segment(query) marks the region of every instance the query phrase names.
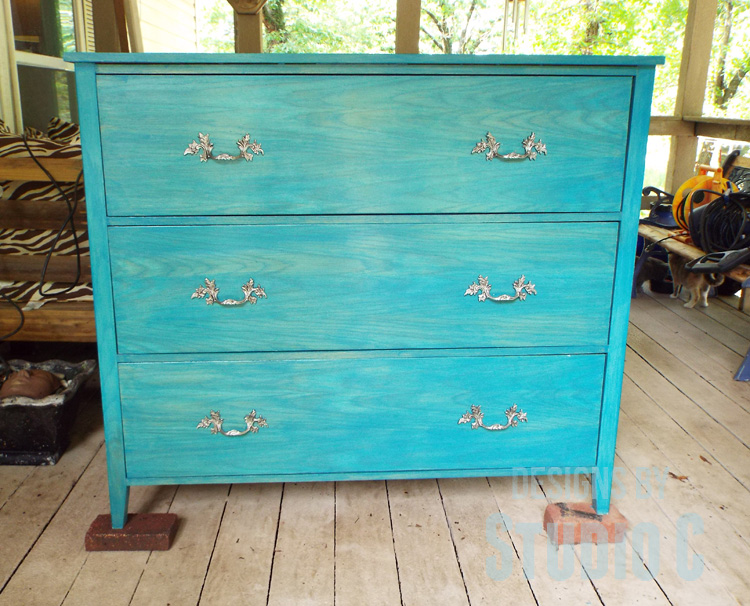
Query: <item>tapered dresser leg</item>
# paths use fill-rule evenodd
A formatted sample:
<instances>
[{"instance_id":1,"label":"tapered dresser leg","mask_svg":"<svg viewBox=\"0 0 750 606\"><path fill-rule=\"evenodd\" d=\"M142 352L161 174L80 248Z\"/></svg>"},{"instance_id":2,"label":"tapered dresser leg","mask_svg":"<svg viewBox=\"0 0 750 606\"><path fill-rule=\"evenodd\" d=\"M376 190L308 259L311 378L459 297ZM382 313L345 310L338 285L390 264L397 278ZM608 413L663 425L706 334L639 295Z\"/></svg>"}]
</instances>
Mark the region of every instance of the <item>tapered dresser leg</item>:
<instances>
[{"instance_id":1,"label":"tapered dresser leg","mask_svg":"<svg viewBox=\"0 0 750 606\"><path fill-rule=\"evenodd\" d=\"M613 469L609 467L606 468L595 468L591 475L591 480L593 492L593 506L597 514L603 515L609 513L612 487L612 477Z\"/></svg>"},{"instance_id":2,"label":"tapered dresser leg","mask_svg":"<svg viewBox=\"0 0 750 606\"><path fill-rule=\"evenodd\" d=\"M112 525L112 529L122 529L127 521L129 494L129 487L123 483L112 480L110 475L109 490L110 506Z\"/></svg>"}]
</instances>

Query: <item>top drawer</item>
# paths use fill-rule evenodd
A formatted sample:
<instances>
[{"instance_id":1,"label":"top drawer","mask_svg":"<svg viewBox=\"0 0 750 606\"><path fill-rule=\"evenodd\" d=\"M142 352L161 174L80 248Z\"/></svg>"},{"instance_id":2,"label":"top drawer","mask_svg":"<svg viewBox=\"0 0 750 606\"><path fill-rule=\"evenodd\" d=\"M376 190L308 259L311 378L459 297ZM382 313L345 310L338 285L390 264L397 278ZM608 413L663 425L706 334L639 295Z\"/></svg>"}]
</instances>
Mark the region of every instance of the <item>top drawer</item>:
<instances>
[{"instance_id":1,"label":"top drawer","mask_svg":"<svg viewBox=\"0 0 750 606\"><path fill-rule=\"evenodd\" d=\"M392 76L99 75L98 94L108 215L128 216L213 214L227 215L455 213L620 211L632 81L631 77L497 76ZM214 155L238 153L237 141L247 133L261 144L264 153L251 161L202 161L183 152L200 132L210 135ZM501 143L499 153L523 152L522 141L532 133L547 146L548 153L534 160L485 160L484 154L470 153L489 131Z\"/></svg>"}]
</instances>

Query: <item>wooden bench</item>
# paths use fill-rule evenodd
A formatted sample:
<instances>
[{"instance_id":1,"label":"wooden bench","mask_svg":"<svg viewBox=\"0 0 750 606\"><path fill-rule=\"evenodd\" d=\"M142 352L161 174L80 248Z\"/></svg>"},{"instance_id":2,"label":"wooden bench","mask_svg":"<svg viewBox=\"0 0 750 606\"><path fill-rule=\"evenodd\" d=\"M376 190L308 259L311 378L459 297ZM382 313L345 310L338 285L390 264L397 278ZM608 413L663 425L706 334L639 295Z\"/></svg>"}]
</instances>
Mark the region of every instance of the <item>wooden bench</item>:
<instances>
[{"instance_id":1,"label":"wooden bench","mask_svg":"<svg viewBox=\"0 0 750 606\"><path fill-rule=\"evenodd\" d=\"M672 237L680 230L670 230L656 226L640 224L638 232L643 238L652 242L658 242L658 245L670 252L691 260L701 257L706 254L703 250ZM741 284L741 294L738 309L744 310L746 290L750 285L750 266L743 264L723 274ZM739 381L750 381L750 349L733 378Z\"/></svg>"},{"instance_id":2,"label":"wooden bench","mask_svg":"<svg viewBox=\"0 0 750 606\"><path fill-rule=\"evenodd\" d=\"M700 258L706 254L703 250L672 237L680 231L678 230L672 230L650 225L640 224L638 232L643 238L652 242L659 242L659 246L670 252L674 253L689 260ZM744 310L746 288L750 287L750 266L742 264L724 274L725 276L735 280L742 285L739 306L739 310Z\"/></svg>"},{"instance_id":3,"label":"wooden bench","mask_svg":"<svg viewBox=\"0 0 750 606\"><path fill-rule=\"evenodd\" d=\"M20 341L57 341L92 342L96 341L92 301L53 302L46 303L39 309L24 312L24 328L8 339ZM67 206L62 201L22 200L2 200L0 204L0 225L5 229L58 230L68 214ZM0 278L4 281L39 281L45 255L0 255ZM47 181L47 177L31 158L0 158L0 180ZM75 182L81 169L81 159L40 158L44 166L58 182L65 183ZM76 278L76 256L52 256L47 273L47 281L70 283ZM0 335L7 334L17 327L20 319L17 311L5 301L0 301ZM90 260L87 254L81 258L81 282L91 282ZM78 229L86 227L85 204L80 200L74 218Z\"/></svg>"}]
</instances>

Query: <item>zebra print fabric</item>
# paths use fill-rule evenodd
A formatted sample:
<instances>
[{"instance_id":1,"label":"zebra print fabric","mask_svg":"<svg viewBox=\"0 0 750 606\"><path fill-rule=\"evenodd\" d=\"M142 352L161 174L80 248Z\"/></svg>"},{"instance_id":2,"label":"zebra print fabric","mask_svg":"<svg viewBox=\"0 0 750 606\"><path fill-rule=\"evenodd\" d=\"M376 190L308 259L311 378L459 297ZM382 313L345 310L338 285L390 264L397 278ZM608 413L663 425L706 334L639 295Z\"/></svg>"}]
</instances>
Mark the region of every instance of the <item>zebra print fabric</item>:
<instances>
[{"instance_id":1,"label":"zebra print fabric","mask_svg":"<svg viewBox=\"0 0 750 606\"><path fill-rule=\"evenodd\" d=\"M77 125L54 118L49 123L48 137L36 130L27 128L26 134L29 147L37 158L81 158L81 153L79 129ZM0 199L17 199L55 200L59 198L59 192L53 184L47 181L34 182L2 180L2 174L0 174ZM11 157L28 158L29 154L22 137L11 133L5 124L0 120L0 157ZM66 183L61 185L64 192L72 199L76 184ZM82 187L78 197L83 198Z\"/></svg>"},{"instance_id":2,"label":"zebra print fabric","mask_svg":"<svg viewBox=\"0 0 750 606\"><path fill-rule=\"evenodd\" d=\"M39 293L40 282L0 282L0 292L14 301L19 302L24 312L41 308L46 303L56 301L93 301L93 296L91 283L83 283L78 285L69 292L42 297ZM54 293L67 288L69 283L44 283L44 293Z\"/></svg>"},{"instance_id":3,"label":"zebra print fabric","mask_svg":"<svg viewBox=\"0 0 750 606\"><path fill-rule=\"evenodd\" d=\"M46 255L58 232L52 230L10 229L0 229L0 248L2 254L17 255ZM55 255L76 255L72 230L63 233L55 249ZM78 237L81 254L88 254L89 250L86 230L76 230Z\"/></svg>"},{"instance_id":4,"label":"zebra print fabric","mask_svg":"<svg viewBox=\"0 0 750 606\"><path fill-rule=\"evenodd\" d=\"M77 125L54 118L49 123L47 135L28 128L26 134L28 144L35 156L41 159L48 158L80 158L81 154L79 129ZM90 283L79 284L69 292L42 297L39 293L40 282L13 281L12 276L0 276L0 291L23 306L24 311L37 309L49 301L91 301L93 297ZM0 228L0 253L11 255L47 255L57 234L57 230L5 229ZM0 173L0 205L6 199L23 200L59 200L60 196L56 187L50 182L3 181ZM28 151L21 136L12 134L0 120L0 157L28 157ZM72 229L68 229L61 237L53 255L76 255ZM82 255L89 255L87 232L83 230L76 230ZM55 293L68 287L67 283L45 282L43 290L47 293ZM72 201L75 188L75 184L59 184ZM83 201L83 188L78 195Z\"/></svg>"}]
</instances>

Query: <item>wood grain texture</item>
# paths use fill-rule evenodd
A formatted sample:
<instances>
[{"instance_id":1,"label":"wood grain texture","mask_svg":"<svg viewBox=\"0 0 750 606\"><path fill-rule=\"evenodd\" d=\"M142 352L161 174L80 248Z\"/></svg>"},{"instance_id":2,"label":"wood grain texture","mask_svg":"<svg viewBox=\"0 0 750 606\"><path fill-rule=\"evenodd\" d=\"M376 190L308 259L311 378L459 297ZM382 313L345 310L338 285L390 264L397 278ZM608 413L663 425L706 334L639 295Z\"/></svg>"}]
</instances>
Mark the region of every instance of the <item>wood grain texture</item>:
<instances>
[{"instance_id":1,"label":"wood grain texture","mask_svg":"<svg viewBox=\"0 0 750 606\"><path fill-rule=\"evenodd\" d=\"M32 158L9 158L5 157L0 160L0 180L39 181L48 181L47 175L39 167ZM82 163L80 159L64 158L41 158L40 161L56 180L62 182L75 182L82 169Z\"/></svg>"},{"instance_id":2,"label":"wood grain texture","mask_svg":"<svg viewBox=\"0 0 750 606\"><path fill-rule=\"evenodd\" d=\"M620 454L620 458L630 470L656 469L663 470L668 469L675 477L666 475L663 491L659 499L661 507L674 524L687 512L699 517L703 526L703 532L690 535L690 544L696 553L700 553L712 570L722 570L726 590L738 597L750 595L750 581L747 577L746 563L750 560L750 546L745 538L721 515L722 511L699 491L689 478L695 463L686 468L670 459L636 427L627 427L626 438L620 442L627 451L627 455ZM635 385L625 378L623 400L629 400L629 407L643 399L642 394ZM621 424L633 424L632 420L626 415L621 415ZM683 481L676 479L682 477L687 479ZM721 541L716 541L716 537L722 537Z\"/></svg>"},{"instance_id":3,"label":"wood grain texture","mask_svg":"<svg viewBox=\"0 0 750 606\"><path fill-rule=\"evenodd\" d=\"M156 604L168 604L172 606L193 605L197 603L211 559L212 552L223 514L229 487L224 485L209 486L179 486L168 512L177 514L180 519L173 546L170 550L151 552L147 566L132 596L130 606L152 606Z\"/></svg>"},{"instance_id":4,"label":"wood grain texture","mask_svg":"<svg viewBox=\"0 0 750 606\"><path fill-rule=\"evenodd\" d=\"M331 350L521 346L599 346L607 344L617 223L463 224L459 226L417 223L410 225L308 225L109 228L118 343L120 353L154 353ZM268 298L249 306L227 308L190 297L208 276L222 289L219 298L242 298L240 287L251 277L263 287ZM495 294L513 294L513 283L523 275L536 286L537 294L508 303L482 302L463 293L480 275L489 276ZM586 254L581 254L580 242L586 242Z\"/></svg>"},{"instance_id":5,"label":"wood grain texture","mask_svg":"<svg viewBox=\"0 0 750 606\"><path fill-rule=\"evenodd\" d=\"M94 312L97 339L101 345L98 349L108 466L109 491L113 528L123 528L127 516L128 488L125 482L124 456L122 446L121 413L119 403L119 383L114 348L107 345L115 342L115 329L111 285L109 250L107 244L104 181L104 170L101 160L101 141L95 65L81 65L76 70L76 83L81 133L83 166L86 176L85 188L86 194L92 282L96 300Z\"/></svg>"},{"instance_id":6,"label":"wood grain texture","mask_svg":"<svg viewBox=\"0 0 750 606\"><path fill-rule=\"evenodd\" d=\"M596 454L596 436L604 356L586 356L547 356L347 360L164 364L124 364L120 366L127 473L129 478L147 478L154 475L199 476L234 474L344 473L373 472L392 477L400 471L422 470L427 478L437 470L487 467L592 465ZM228 429L244 429L243 417L255 408L270 426L234 439L195 427L213 409L219 409ZM468 424L459 425L457 420L475 404L481 404L487 424L507 422L504 411L515 403L528 414L529 422L501 431L472 430ZM366 436L366 448L357 444L360 438Z\"/></svg>"},{"instance_id":7,"label":"wood grain texture","mask_svg":"<svg viewBox=\"0 0 750 606\"><path fill-rule=\"evenodd\" d=\"M440 492L455 550L470 603L492 605L497 604L499 593L513 598L513 603L519 606L531 606L536 604L533 593L524 574L519 560L513 555L511 562L511 572L501 583L490 576L490 572L502 568L502 556L488 539L489 528L494 528L491 516L498 516L499 509L493 493L486 478L462 478L457 479L442 479L438 481Z\"/></svg>"},{"instance_id":8,"label":"wood grain texture","mask_svg":"<svg viewBox=\"0 0 750 606\"><path fill-rule=\"evenodd\" d=\"M4 585L14 573L14 569L36 542L55 516L59 513L61 505L79 482L103 444L100 415L93 410L97 402L86 402L87 406L77 417L71 436L71 444L55 466L50 467L40 466L26 469L30 472L23 482L8 497L0 508L0 526L3 530L3 538L0 542L0 588ZM24 468L9 468L14 473ZM20 518L23 523L13 523ZM5 473L3 473L3 484L5 484Z\"/></svg>"},{"instance_id":9,"label":"wood grain texture","mask_svg":"<svg viewBox=\"0 0 750 606\"><path fill-rule=\"evenodd\" d=\"M391 523L386 482L380 481L364 482L337 482L336 487L336 585L335 589L336 603L367 606L400 604L400 586L391 528Z\"/></svg>"},{"instance_id":10,"label":"wood grain texture","mask_svg":"<svg viewBox=\"0 0 750 606\"><path fill-rule=\"evenodd\" d=\"M149 562L150 552L139 551L129 552L88 552L85 562L76 576L61 606L89 606L94 603L107 604L107 606L130 606L133 595ZM174 498L177 486L150 486L148 487L136 487L133 491L131 502L134 510L140 513L162 513L168 510ZM103 513L106 506L101 503ZM108 583L101 583L106 578Z\"/></svg>"},{"instance_id":11,"label":"wood grain texture","mask_svg":"<svg viewBox=\"0 0 750 606\"><path fill-rule=\"evenodd\" d=\"M106 465L104 448L99 448L70 493L63 501L58 500L55 514L43 529L45 533L34 543L32 552L24 558L5 560L10 565L19 565L12 577L0 594L0 606L48 606L52 604L61 604L89 555L85 550L83 538L91 522L106 504ZM19 545L11 540L10 545ZM23 525L21 517L18 526ZM4 524L4 531L8 530Z\"/></svg>"},{"instance_id":12,"label":"wood grain texture","mask_svg":"<svg viewBox=\"0 0 750 606\"><path fill-rule=\"evenodd\" d=\"M268 606L285 606L289 604L304 606L334 606L335 570L334 554L335 536L335 485L331 482L318 483L285 484L285 499L282 506L274 553L272 578L268 590Z\"/></svg>"},{"instance_id":13,"label":"wood grain texture","mask_svg":"<svg viewBox=\"0 0 750 606\"><path fill-rule=\"evenodd\" d=\"M101 76L98 83L102 126L102 152L106 170L107 207L109 215L304 214L517 212L524 204L538 211L618 211L621 205L622 181L599 176L622 174L630 98L631 78L426 77L342 76L297 77L293 76L253 77L203 75L199 78ZM215 153L237 154L236 141L246 133L261 143L266 154L249 161L200 163L198 156L183 156L183 152L199 132L210 134ZM475 145L489 130L501 144L501 153L522 151L521 142L533 132L548 146L549 154L534 161L487 162L482 154L470 154ZM204 104L207 93L213 99L209 110Z\"/></svg>"},{"instance_id":14,"label":"wood grain texture","mask_svg":"<svg viewBox=\"0 0 750 606\"><path fill-rule=\"evenodd\" d=\"M74 302L61 303L46 303L42 308L24 313L24 324L22 330L8 339L15 341L65 342L96 342L96 332L94 322L94 311L92 302ZM0 309L0 334L5 334L15 328L19 322L19 316L16 310L4 304Z\"/></svg>"},{"instance_id":15,"label":"wood grain texture","mask_svg":"<svg viewBox=\"0 0 750 606\"><path fill-rule=\"evenodd\" d=\"M414 606L429 604L457 606L469 604L466 588L456 559L454 546L436 480L406 482L388 482L388 491L393 532L393 539L401 583L401 603L405 606Z\"/></svg>"},{"instance_id":16,"label":"wood grain texture","mask_svg":"<svg viewBox=\"0 0 750 606\"><path fill-rule=\"evenodd\" d=\"M200 64L218 65L242 64L252 66L270 64L282 74L287 68L298 66L306 68L317 65L351 65L366 69L372 69L378 66L411 65L424 66L435 65L444 67L452 65L505 66L523 67L528 66L579 66L592 70L599 66L622 66L627 67L660 65L664 63L664 57L652 56L531 55L478 55L474 56L367 54L286 54L282 56L272 54L249 58L244 55L200 53L167 53L155 55L151 54L90 53L65 52L64 59L69 62L102 64L98 68L103 71L107 64L123 64L134 70L141 70L150 63L162 68L171 64L185 64L195 71Z\"/></svg>"},{"instance_id":17,"label":"wood grain texture","mask_svg":"<svg viewBox=\"0 0 750 606\"><path fill-rule=\"evenodd\" d=\"M6 281L38 281L45 263L46 255L22 255L0 255L0 273ZM78 266L75 256L64 256L52 255L47 266L46 282L61 282L72 283L76 278ZM90 282L91 278L89 256L82 256L80 266L80 282Z\"/></svg>"},{"instance_id":18,"label":"wood grain texture","mask_svg":"<svg viewBox=\"0 0 750 606\"><path fill-rule=\"evenodd\" d=\"M530 466L612 470L621 381L629 289L655 58L247 57L172 56L96 58L73 54L79 65L89 156L92 167L92 264L105 386L105 411L112 469L110 489L115 520L125 515L128 484L380 478L524 473ZM457 426L458 417L473 404L483 404L490 423L499 422L520 393L534 408L535 421L498 434ZM265 151L250 162L202 162L183 152L198 133L209 134L216 153L234 153L235 142L247 132ZM501 153L520 150L521 140L535 132L550 152L534 161L491 162L469 152L488 131L502 143ZM246 308L211 306L189 297L205 278L216 280L223 298L239 298L241 285L252 277L269 296ZM521 274L536 285L538 295L506 305L478 301L463 294L478 275L488 276L495 293L507 293ZM226 438L195 426L216 407L234 429L254 407L270 424L247 439ZM599 511L608 507L609 489L605 482L596 496ZM330 585L326 565L321 566L321 587Z\"/></svg>"},{"instance_id":19,"label":"wood grain texture","mask_svg":"<svg viewBox=\"0 0 750 606\"><path fill-rule=\"evenodd\" d=\"M0 206L0 225L7 229L52 229L59 230L63 222L70 214L66 204L60 200L50 201L5 199ZM74 216L75 225L78 229L85 228L86 224L85 202L79 199Z\"/></svg>"},{"instance_id":20,"label":"wood grain texture","mask_svg":"<svg viewBox=\"0 0 750 606\"><path fill-rule=\"evenodd\" d=\"M633 82L633 100L631 109L624 188L622 220L618 237L614 288L611 302L612 308L608 356L600 422L599 451L594 481L595 486L594 503L597 513L606 513L609 508L617 429L627 335L629 310L632 286L636 245L638 233L637 228L640 209L640 190L643 182L651 100L655 70L639 68Z\"/></svg>"},{"instance_id":21,"label":"wood grain texture","mask_svg":"<svg viewBox=\"0 0 750 606\"><path fill-rule=\"evenodd\" d=\"M208 573L202 590L200 604L204 606L224 606L238 600L245 606L266 606L274 556L274 545L278 526L283 486L275 484L233 485L231 489Z\"/></svg>"}]
</instances>

